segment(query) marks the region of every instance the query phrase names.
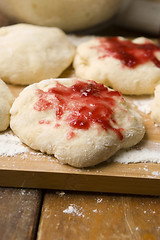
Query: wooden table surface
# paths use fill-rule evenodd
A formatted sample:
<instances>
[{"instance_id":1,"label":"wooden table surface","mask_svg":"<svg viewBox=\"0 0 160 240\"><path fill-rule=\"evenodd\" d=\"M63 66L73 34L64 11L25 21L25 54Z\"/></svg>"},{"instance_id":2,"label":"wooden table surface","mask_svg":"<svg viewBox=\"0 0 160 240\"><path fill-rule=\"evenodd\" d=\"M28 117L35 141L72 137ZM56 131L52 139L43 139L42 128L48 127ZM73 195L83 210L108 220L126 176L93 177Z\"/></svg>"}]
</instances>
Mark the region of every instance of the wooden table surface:
<instances>
[{"instance_id":1,"label":"wooden table surface","mask_svg":"<svg viewBox=\"0 0 160 240\"><path fill-rule=\"evenodd\" d=\"M124 195L101 193L75 192L55 190L39 190L27 189L5 188L0 188L0 212L2 217L0 219L0 240L28 240L32 239L43 240L122 240L156 240L160 239L160 197L152 197L129 195ZM159 187L153 186L157 189Z\"/></svg>"},{"instance_id":2,"label":"wooden table surface","mask_svg":"<svg viewBox=\"0 0 160 240\"><path fill-rule=\"evenodd\" d=\"M109 194L97 193L72 192L25 189L1 188L0 191L0 211L1 215L0 222L0 240L28 240L32 239L43 240L98 240L156 240L160 239L160 197L154 197L114 195Z\"/></svg>"},{"instance_id":3,"label":"wooden table surface","mask_svg":"<svg viewBox=\"0 0 160 240\"><path fill-rule=\"evenodd\" d=\"M43 240L160 240L160 197L121 195L101 193L73 192L50 190L52 191L44 190L23 189L9 188L0 188L0 211L1 215L0 220L0 240L28 240L32 239ZM100 33L119 35L126 35L126 31L124 30L108 29ZM0 15L0 26L9 24ZM127 32L128 36L140 36L140 34L138 33Z\"/></svg>"}]
</instances>

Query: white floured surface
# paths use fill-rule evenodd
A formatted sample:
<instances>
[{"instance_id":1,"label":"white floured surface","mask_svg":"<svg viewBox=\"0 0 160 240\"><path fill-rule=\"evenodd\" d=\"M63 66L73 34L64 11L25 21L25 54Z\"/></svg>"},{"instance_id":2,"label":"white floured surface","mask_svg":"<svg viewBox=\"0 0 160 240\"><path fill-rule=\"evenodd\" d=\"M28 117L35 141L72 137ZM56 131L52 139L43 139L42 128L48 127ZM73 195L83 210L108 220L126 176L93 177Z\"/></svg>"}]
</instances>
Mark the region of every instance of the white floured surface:
<instances>
[{"instance_id":1,"label":"white floured surface","mask_svg":"<svg viewBox=\"0 0 160 240\"><path fill-rule=\"evenodd\" d=\"M137 163L141 162L145 163L147 162L160 163L160 143L153 142L149 141L142 140L140 143L133 147L134 148L120 150L119 152L112 157L112 160L115 162L127 164L130 163Z\"/></svg>"},{"instance_id":2,"label":"white floured surface","mask_svg":"<svg viewBox=\"0 0 160 240\"><path fill-rule=\"evenodd\" d=\"M0 134L0 156L16 156L18 154L26 153L28 152L28 148L23 145L17 136L13 135L11 131L3 133Z\"/></svg>"},{"instance_id":3,"label":"white floured surface","mask_svg":"<svg viewBox=\"0 0 160 240\"><path fill-rule=\"evenodd\" d=\"M121 150L113 157L113 161L116 162L125 164L132 163L145 162L143 163L149 162L160 163L160 151L156 150L152 150L145 148L143 148L139 150L135 149L137 148L133 148L129 150Z\"/></svg>"},{"instance_id":4,"label":"white floured surface","mask_svg":"<svg viewBox=\"0 0 160 240\"><path fill-rule=\"evenodd\" d=\"M121 150L111 158L115 162L126 164L131 163L137 163L141 162L145 163L147 162L160 163L160 143L153 142L149 141L142 140L139 144L129 149L125 149Z\"/></svg>"},{"instance_id":5,"label":"white floured surface","mask_svg":"<svg viewBox=\"0 0 160 240\"><path fill-rule=\"evenodd\" d=\"M146 114L152 113L151 112L151 105L153 98L152 94L151 96L148 96L136 97L136 100L133 101L133 104L136 105L136 106L138 109L140 111Z\"/></svg>"},{"instance_id":6,"label":"white floured surface","mask_svg":"<svg viewBox=\"0 0 160 240\"><path fill-rule=\"evenodd\" d=\"M160 172L158 171L153 171L152 174L154 176L160 176Z\"/></svg>"}]
</instances>

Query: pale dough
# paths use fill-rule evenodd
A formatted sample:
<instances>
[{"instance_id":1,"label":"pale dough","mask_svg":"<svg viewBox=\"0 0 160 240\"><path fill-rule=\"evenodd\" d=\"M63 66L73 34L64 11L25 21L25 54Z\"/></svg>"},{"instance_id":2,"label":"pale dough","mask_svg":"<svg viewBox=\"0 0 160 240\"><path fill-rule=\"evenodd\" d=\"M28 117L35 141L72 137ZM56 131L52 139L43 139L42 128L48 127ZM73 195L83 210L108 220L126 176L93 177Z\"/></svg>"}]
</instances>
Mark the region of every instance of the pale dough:
<instances>
[{"instance_id":1,"label":"pale dough","mask_svg":"<svg viewBox=\"0 0 160 240\"><path fill-rule=\"evenodd\" d=\"M9 114L11 106L14 100L14 98L12 94L6 84L0 79L0 131L3 131L7 129L9 125L10 121L10 112Z\"/></svg>"},{"instance_id":2,"label":"pale dough","mask_svg":"<svg viewBox=\"0 0 160 240\"><path fill-rule=\"evenodd\" d=\"M61 162L67 164L77 167L85 167L97 164L106 160L121 148L128 148L138 143L144 136L145 130L141 116L119 95L114 96L110 104L109 96L108 94L105 100L105 109L110 115L109 120L105 116L105 121L98 117L98 123L91 119L91 124L88 129L72 127L78 122L79 126L83 126L85 122L81 121L81 116L88 120L92 118L94 110L98 114L103 108L103 104L96 106L96 104L100 104L102 101L97 99L98 92L91 91L87 88L96 85L103 88L111 94L118 94L103 85L90 81L74 78L69 78L67 79L51 79L42 81L26 87L15 101L11 109L11 128L16 135L20 138L22 142L34 149L50 154L54 154L57 159ZM83 91L78 87L78 95L73 96L65 93L70 89L75 89L74 85L86 83L85 91ZM109 125L109 124L113 127L106 129L102 127L101 123ZM85 111L86 105L93 109L80 114L81 110ZM53 94L52 89L60 85L62 87ZM94 98L93 102L88 102L90 98L88 97L87 92L91 98L94 94ZM82 96L77 101L75 96L76 96ZM64 107L61 107L60 101L64 103ZM62 95L58 94L62 88ZM122 139L117 131L121 132ZM62 112L62 118L58 117ZM78 121L73 120L77 117ZM73 122L73 126L69 124Z\"/></svg>"},{"instance_id":3,"label":"pale dough","mask_svg":"<svg viewBox=\"0 0 160 240\"><path fill-rule=\"evenodd\" d=\"M18 84L22 85L34 83L46 78L57 77L70 65L73 60L75 53L75 46L72 44L63 31L57 28L42 27L25 24L18 24L14 25L0 28L0 76L5 82L14 84Z\"/></svg>"},{"instance_id":4,"label":"pale dough","mask_svg":"<svg viewBox=\"0 0 160 240\"><path fill-rule=\"evenodd\" d=\"M130 68L124 65L120 60L113 57L109 55L105 57L101 57L105 54L102 52L97 50L97 46L100 46L99 39L94 37L89 41L78 46L76 55L74 61L73 65L77 76L80 77L93 80L104 84L108 86L125 94L135 95L148 94L153 94L155 87L160 81L160 68L156 66L153 62L150 61L139 65L134 68ZM141 37L133 40L132 42L141 44L147 41L153 43L151 40ZM160 60L160 48L159 51L155 53L156 57ZM120 37L118 38L122 41L126 39Z\"/></svg>"},{"instance_id":5,"label":"pale dough","mask_svg":"<svg viewBox=\"0 0 160 240\"><path fill-rule=\"evenodd\" d=\"M84 29L95 26L96 25L102 23L107 20L111 18L116 12L121 3L121 0L100 0L102 1L96 0L57 0L29 0L25 1L19 0L0 0L0 9L5 13L15 20L15 19L21 22L26 22L39 25L51 26L58 27L66 31L72 31Z\"/></svg>"},{"instance_id":6,"label":"pale dough","mask_svg":"<svg viewBox=\"0 0 160 240\"><path fill-rule=\"evenodd\" d=\"M160 124L160 85L158 85L155 90L154 95L155 95L153 101L152 100L151 114L151 118L158 124Z\"/></svg>"}]
</instances>

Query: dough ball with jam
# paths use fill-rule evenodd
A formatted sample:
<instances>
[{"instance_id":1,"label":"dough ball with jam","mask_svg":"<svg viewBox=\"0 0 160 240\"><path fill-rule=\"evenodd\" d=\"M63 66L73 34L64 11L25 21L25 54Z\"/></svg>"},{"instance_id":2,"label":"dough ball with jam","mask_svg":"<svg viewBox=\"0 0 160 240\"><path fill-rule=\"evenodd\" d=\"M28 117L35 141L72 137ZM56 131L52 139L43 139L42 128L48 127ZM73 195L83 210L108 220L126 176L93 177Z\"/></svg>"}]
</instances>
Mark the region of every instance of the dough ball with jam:
<instances>
[{"instance_id":1,"label":"dough ball with jam","mask_svg":"<svg viewBox=\"0 0 160 240\"><path fill-rule=\"evenodd\" d=\"M76 55L74 61L74 65L76 76L100 82L108 86L125 94L134 95L149 94L153 94L156 85L160 83L160 47L158 46L152 41L146 38L141 37L133 40L132 41L121 37L115 37L107 38L109 37L95 38L95 37L90 40L86 42L79 45L77 49Z\"/></svg>"},{"instance_id":2,"label":"dough ball with jam","mask_svg":"<svg viewBox=\"0 0 160 240\"><path fill-rule=\"evenodd\" d=\"M11 109L11 128L15 134L19 137L21 141L33 149L49 154L53 154L60 162L71 165L75 167L88 167L99 163L105 161L120 149L130 147L136 144L143 138L145 130L141 116L136 111L132 109L131 105L125 101L121 94L117 91L113 91L102 84L93 81L75 78L62 79L49 79L30 85L23 90L15 101Z\"/></svg>"}]
</instances>

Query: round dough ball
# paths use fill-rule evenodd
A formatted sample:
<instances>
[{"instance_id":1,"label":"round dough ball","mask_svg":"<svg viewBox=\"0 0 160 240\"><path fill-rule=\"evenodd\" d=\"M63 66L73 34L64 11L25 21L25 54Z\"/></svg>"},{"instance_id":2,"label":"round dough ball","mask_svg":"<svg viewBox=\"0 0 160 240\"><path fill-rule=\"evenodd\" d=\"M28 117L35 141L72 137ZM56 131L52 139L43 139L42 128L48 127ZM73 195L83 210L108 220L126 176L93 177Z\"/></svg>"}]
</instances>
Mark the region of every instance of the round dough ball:
<instances>
[{"instance_id":1,"label":"round dough ball","mask_svg":"<svg viewBox=\"0 0 160 240\"><path fill-rule=\"evenodd\" d=\"M154 95L155 95L153 101L152 100L151 114L151 118L158 124L160 124L160 85L158 85L155 90Z\"/></svg>"},{"instance_id":2,"label":"round dough ball","mask_svg":"<svg viewBox=\"0 0 160 240\"><path fill-rule=\"evenodd\" d=\"M94 38L87 42L83 43L78 46L76 55L73 63L75 70L77 76L80 77L93 80L104 84L108 86L125 94L135 95L148 94L153 94L155 87L160 81L160 48L156 45L150 40L142 37L135 39L132 41L125 39L121 37L115 38ZM152 48L156 49L152 55ZM150 57L147 59L148 55ZM145 50L143 48L144 46Z\"/></svg>"},{"instance_id":3,"label":"round dough ball","mask_svg":"<svg viewBox=\"0 0 160 240\"><path fill-rule=\"evenodd\" d=\"M0 28L0 76L5 82L15 84L23 85L38 82L44 78L57 77L70 65L73 60L75 53L75 48L64 33L64 32L57 28L42 27L24 24L19 24Z\"/></svg>"},{"instance_id":4,"label":"round dough ball","mask_svg":"<svg viewBox=\"0 0 160 240\"><path fill-rule=\"evenodd\" d=\"M29 0L25 1L19 0L0 0L0 9L5 13L15 20L22 22L26 22L34 24L50 26L58 27L66 31L72 31L84 29L91 27L108 20L115 14L119 7L122 1L120 0L66 0L33 0Z\"/></svg>"},{"instance_id":5,"label":"round dough ball","mask_svg":"<svg viewBox=\"0 0 160 240\"><path fill-rule=\"evenodd\" d=\"M60 162L77 167L85 167L97 164L106 160L121 148L126 148L136 144L142 139L145 131L140 115L124 100L120 93L109 89L105 86L96 82L73 78L68 79L51 79L42 81L26 87L15 101L11 109L11 128L16 135L20 138L22 142L34 149L54 155Z\"/></svg>"},{"instance_id":6,"label":"round dough ball","mask_svg":"<svg viewBox=\"0 0 160 240\"><path fill-rule=\"evenodd\" d=\"M7 129L9 125L10 121L10 112L9 114L11 106L14 100L14 98L12 94L6 84L0 79L0 131L3 131Z\"/></svg>"}]
</instances>

